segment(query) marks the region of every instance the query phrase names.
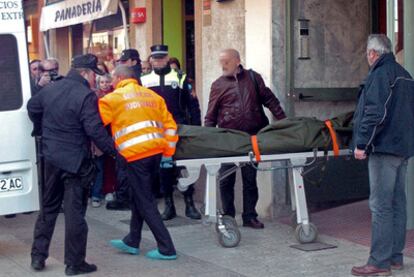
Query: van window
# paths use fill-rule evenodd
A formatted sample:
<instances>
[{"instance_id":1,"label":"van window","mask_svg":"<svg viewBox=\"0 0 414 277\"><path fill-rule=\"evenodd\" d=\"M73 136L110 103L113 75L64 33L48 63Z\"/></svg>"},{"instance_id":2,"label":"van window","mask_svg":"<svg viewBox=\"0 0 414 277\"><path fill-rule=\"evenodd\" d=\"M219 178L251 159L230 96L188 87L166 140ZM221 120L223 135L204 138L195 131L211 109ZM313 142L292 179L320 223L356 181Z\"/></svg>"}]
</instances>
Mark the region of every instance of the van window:
<instances>
[{"instance_id":1,"label":"van window","mask_svg":"<svg viewBox=\"0 0 414 277\"><path fill-rule=\"evenodd\" d=\"M0 43L1 47L0 56L0 111L6 111L19 109L22 105L23 100L22 95L22 91L20 77L19 57L18 55L17 42L16 38L12 35L8 34L2 34L0 37Z\"/></svg>"}]
</instances>

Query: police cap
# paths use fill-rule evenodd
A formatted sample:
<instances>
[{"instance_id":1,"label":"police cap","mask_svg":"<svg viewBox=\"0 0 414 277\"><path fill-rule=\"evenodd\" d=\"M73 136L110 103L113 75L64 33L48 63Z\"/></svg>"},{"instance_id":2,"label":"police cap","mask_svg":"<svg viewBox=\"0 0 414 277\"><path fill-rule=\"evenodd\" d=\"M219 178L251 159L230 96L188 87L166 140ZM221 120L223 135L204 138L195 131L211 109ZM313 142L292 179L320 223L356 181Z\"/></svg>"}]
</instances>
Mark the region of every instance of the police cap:
<instances>
[{"instance_id":1,"label":"police cap","mask_svg":"<svg viewBox=\"0 0 414 277\"><path fill-rule=\"evenodd\" d=\"M168 46L166 45L154 45L150 47L151 51L151 57L156 58L162 58L168 55Z\"/></svg>"},{"instance_id":2,"label":"police cap","mask_svg":"<svg viewBox=\"0 0 414 277\"><path fill-rule=\"evenodd\" d=\"M123 50L120 57L118 61L127 61L129 59L133 60L140 61L140 57L138 51L135 49L126 49L124 50Z\"/></svg>"},{"instance_id":3,"label":"police cap","mask_svg":"<svg viewBox=\"0 0 414 277\"><path fill-rule=\"evenodd\" d=\"M98 59L95 55L91 54L87 54L83 55L78 55L72 58L71 68L85 68L90 69L99 75L104 75L105 73L98 68L97 65Z\"/></svg>"}]
</instances>

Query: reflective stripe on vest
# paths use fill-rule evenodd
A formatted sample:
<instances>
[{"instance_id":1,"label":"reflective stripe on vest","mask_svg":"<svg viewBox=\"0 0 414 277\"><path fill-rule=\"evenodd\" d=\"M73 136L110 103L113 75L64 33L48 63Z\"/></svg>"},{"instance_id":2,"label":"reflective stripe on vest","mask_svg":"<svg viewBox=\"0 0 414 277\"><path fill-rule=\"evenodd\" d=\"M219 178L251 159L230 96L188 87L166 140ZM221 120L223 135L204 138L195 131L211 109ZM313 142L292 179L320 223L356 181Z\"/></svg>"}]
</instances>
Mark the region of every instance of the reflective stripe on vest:
<instances>
[{"instance_id":1,"label":"reflective stripe on vest","mask_svg":"<svg viewBox=\"0 0 414 277\"><path fill-rule=\"evenodd\" d=\"M149 133L151 134L140 135L142 136L135 137L124 142L118 146L117 147L118 151L121 151L133 145L141 143L147 141L159 138L163 138L162 134L158 133Z\"/></svg>"},{"instance_id":2,"label":"reflective stripe on vest","mask_svg":"<svg viewBox=\"0 0 414 277\"><path fill-rule=\"evenodd\" d=\"M166 129L164 133L166 136L175 136L177 132L175 129Z\"/></svg>"},{"instance_id":3,"label":"reflective stripe on vest","mask_svg":"<svg viewBox=\"0 0 414 277\"><path fill-rule=\"evenodd\" d=\"M176 146L176 142L168 142L168 146L171 148L175 148Z\"/></svg>"},{"instance_id":4,"label":"reflective stripe on vest","mask_svg":"<svg viewBox=\"0 0 414 277\"><path fill-rule=\"evenodd\" d=\"M139 122L124 128L116 132L114 136L113 135L114 140L116 140L121 137L132 132L145 128L150 127L163 128L163 124L161 122L153 121L148 121L150 120L146 121Z\"/></svg>"},{"instance_id":5,"label":"reflective stripe on vest","mask_svg":"<svg viewBox=\"0 0 414 277\"><path fill-rule=\"evenodd\" d=\"M182 90L183 89L184 81L186 77L186 74L182 74L182 79L178 78L178 74L175 70L171 70L171 72L166 75L165 74L164 85L167 86L175 87L179 86ZM157 74L153 71L149 74L141 77L141 81L143 85L143 86L148 88L160 86L160 75Z\"/></svg>"}]
</instances>

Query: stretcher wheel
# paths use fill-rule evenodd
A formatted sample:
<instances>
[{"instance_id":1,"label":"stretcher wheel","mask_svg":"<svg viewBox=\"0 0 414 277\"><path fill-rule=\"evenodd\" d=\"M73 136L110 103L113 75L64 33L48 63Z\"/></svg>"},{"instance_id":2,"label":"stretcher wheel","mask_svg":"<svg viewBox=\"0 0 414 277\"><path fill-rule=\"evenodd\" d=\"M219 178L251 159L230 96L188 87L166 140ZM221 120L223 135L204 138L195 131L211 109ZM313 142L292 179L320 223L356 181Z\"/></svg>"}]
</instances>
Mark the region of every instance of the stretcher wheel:
<instances>
[{"instance_id":1,"label":"stretcher wheel","mask_svg":"<svg viewBox=\"0 0 414 277\"><path fill-rule=\"evenodd\" d=\"M222 216L221 220L222 220L223 225L227 228L227 227L238 228L238 226L237 221L233 217L224 215L226 216ZM219 227L218 221L215 226L217 234L218 233L220 232Z\"/></svg>"},{"instance_id":2,"label":"stretcher wheel","mask_svg":"<svg viewBox=\"0 0 414 277\"><path fill-rule=\"evenodd\" d=\"M312 223L309 223L309 232L307 236L305 233L303 224L298 224L295 230L295 236L297 240L301 243L310 243L315 241L318 235L318 231L316 226Z\"/></svg>"},{"instance_id":3,"label":"stretcher wheel","mask_svg":"<svg viewBox=\"0 0 414 277\"><path fill-rule=\"evenodd\" d=\"M218 241L220 245L226 248L229 248L236 247L239 243L241 239L241 234L238 228L237 223L234 218L227 216L223 216L221 219L223 224L225 228L225 230L221 230L220 231L219 226L218 222L216 225L216 229Z\"/></svg>"}]
</instances>

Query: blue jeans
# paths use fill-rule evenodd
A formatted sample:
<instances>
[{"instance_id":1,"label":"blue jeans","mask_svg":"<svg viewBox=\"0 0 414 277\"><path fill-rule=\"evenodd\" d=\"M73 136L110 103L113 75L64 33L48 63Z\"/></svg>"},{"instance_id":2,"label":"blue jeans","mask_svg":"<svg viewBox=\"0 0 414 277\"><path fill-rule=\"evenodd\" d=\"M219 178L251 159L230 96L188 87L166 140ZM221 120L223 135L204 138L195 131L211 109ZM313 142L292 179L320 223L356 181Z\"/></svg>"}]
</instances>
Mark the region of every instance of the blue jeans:
<instances>
[{"instance_id":1,"label":"blue jeans","mask_svg":"<svg viewBox=\"0 0 414 277\"><path fill-rule=\"evenodd\" d=\"M100 200L103 198L102 191L103 184L104 170L104 163L105 155L98 156L95 160L97 167L97 173L95 181L91 189L91 196L92 200Z\"/></svg>"},{"instance_id":2,"label":"blue jeans","mask_svg":"<svg viewBox=\"0 0 414 277\"><path fill-rule=\"evenodd\" d=\"M403 264L403 257L402 252L405 245L407 215L406 214L406 203L405 182L407 167L407 159L393 155L381 154L370 154L368 163L370 186L370 193L369 204L372 215L372 231L370 256L367 264L373 265L379 268L388 269L390 268L391 263Z\"/></svg>"}]
</instances>

